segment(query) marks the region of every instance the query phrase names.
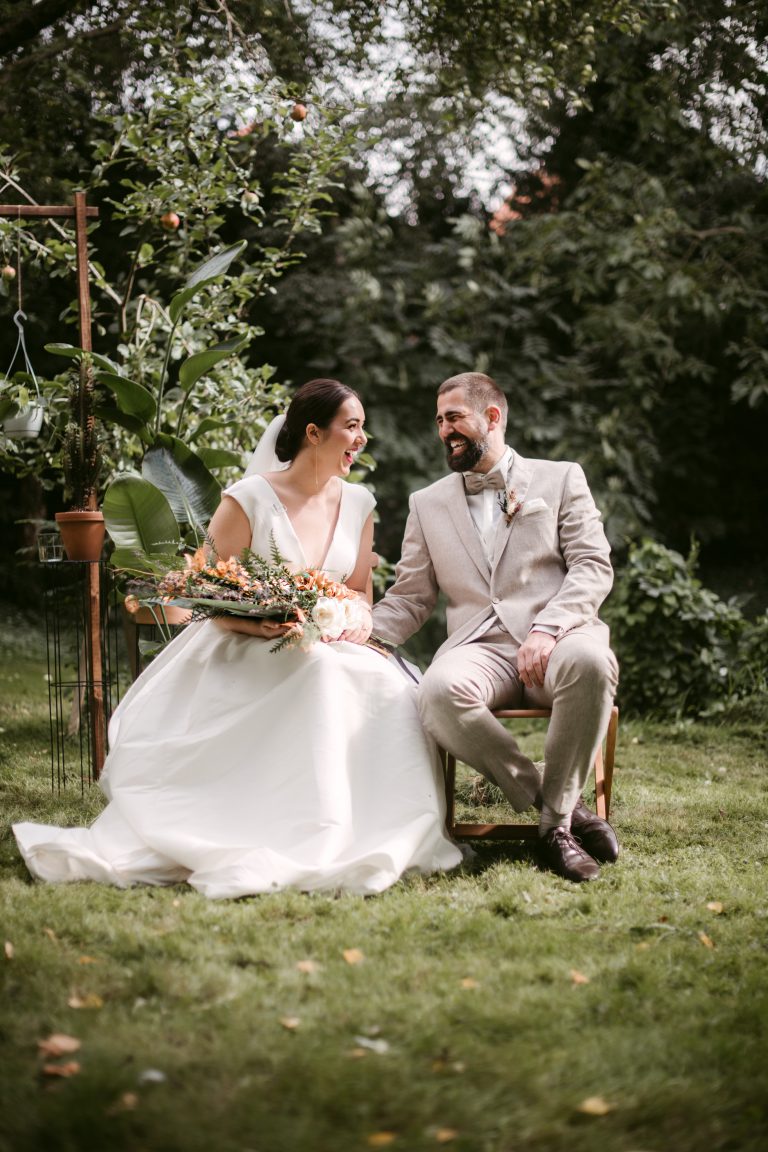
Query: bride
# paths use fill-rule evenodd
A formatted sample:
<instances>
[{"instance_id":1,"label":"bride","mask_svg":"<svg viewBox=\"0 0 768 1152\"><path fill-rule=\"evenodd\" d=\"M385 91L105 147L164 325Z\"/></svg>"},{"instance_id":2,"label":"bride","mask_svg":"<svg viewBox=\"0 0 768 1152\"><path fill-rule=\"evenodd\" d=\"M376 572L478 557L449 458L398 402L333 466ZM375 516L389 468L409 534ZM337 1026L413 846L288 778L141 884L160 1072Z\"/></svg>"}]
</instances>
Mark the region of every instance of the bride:
<instances>
[{"instance_id":1,"label":"bride","mask_svg":"<svg viewBox=\"0 0 768 1152\"><path fill-rule=\"evenodd\" d=\"M52 882L89 879L121 886L186 882L210 898L238 897L288 888L375 893L388 888L409 868L425 872L457 866L462 854L444 835L444 798L435 751L420 726L411 683L393 663L364 645L370 632L370 612L364 612L365 624L343 634L338 642L270 651L289 624L231 618L189 624L128 690L109 723L110 751L99 783L110 801L90 828L60 828L24 823L13 826L18 845L33 876ZM245 477L226 490L208 531L220 557L239 555L246 546L267 558L273 540L293 571L316 566L364 595L369 583L374 497L363 487L345 480L365 442L363 406L355 392L335 380L312 380L297 391L284 418L279 416L265 433Z\"/></svg>"}]
</instances>

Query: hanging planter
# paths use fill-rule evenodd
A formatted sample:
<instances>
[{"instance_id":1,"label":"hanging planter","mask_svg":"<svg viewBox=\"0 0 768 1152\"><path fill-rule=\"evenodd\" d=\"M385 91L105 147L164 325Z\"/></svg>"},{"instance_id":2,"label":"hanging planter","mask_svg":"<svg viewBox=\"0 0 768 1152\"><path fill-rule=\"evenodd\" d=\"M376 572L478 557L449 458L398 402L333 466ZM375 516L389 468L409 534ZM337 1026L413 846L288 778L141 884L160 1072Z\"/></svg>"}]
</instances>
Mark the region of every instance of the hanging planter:
<instances>
[{"instance_id":1,"label":"hanging planter","mask_svg":"<svg viewBox=\"0 0 768 1152\"><path fill-rule=\"evenodd\" d=\"M44 417L44 409L42 404L31 404L25 408L20 409L16 415L5 418L2 422L3 431L10 439L32 439L37 437L41 431Z\"/></svg>"},{"instance_id":2,"label":"hanging planter","mask_svg":"<svg viewBox=\"0 0 768 1152\"><path fill-rule=\"evenodd\" d=\"M8 437L14 439L30 439L38 436L43 425L44 411L38 382L27 352L23 324L27 318L20 306L12 319L18 330L17 343L6 376L6 381L10 381L12 369L20 352L22 356L26 372L17 373L16 377L21 395L28 398L26 402L17 400L10 404L10 413L2 418L2 429ZM33 385L35 392L35 400L29 398L28 384Z\"/></svg>"}]
</instances>

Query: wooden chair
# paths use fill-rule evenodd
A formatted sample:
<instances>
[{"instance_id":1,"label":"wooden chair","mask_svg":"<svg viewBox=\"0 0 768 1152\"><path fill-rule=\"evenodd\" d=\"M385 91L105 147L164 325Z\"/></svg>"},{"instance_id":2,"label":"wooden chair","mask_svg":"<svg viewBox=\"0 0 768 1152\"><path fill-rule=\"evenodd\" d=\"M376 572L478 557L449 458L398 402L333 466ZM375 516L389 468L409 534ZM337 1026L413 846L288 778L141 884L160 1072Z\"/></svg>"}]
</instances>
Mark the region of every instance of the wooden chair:
<instances>
[{"instance_id":1,"label":"wooden chair","mask_svg":"<svg viewBox=\"0 0 768 1152\"><path fill-rule=\"evenodd\" d=\"M538 834L537 824L533 823L493 823L489 824L455 823L455 789L456 761L453 755L440 749L445 778L447 810L446 817L446 826L449 837L460 839L480 838L497 840L512 839L536 839ZM611 712L605 743L605 751L599 746L594 764L596 812L602 819L608 819L609 814L618 726L618 708L614 706ZM494 711L493 715L500 720L551 718L551 709L502 709Z\"/></svg>"}]
</instances>

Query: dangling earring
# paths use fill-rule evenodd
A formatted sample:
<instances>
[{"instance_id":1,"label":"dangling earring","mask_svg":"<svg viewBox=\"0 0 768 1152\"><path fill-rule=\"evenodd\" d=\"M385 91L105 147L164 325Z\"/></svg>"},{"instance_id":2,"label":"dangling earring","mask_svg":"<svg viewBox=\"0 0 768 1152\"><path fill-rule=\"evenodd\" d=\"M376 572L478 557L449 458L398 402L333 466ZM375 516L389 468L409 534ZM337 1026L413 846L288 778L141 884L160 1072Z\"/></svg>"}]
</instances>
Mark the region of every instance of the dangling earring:
<instances>
[{"instance_id":1,"label":"dangling earring","mask_svg":"<svg viewBox=\"0 0 768 1152\"><path fill-rule=\"evenodd\" d=\"M318 468L317 445L315 442L314 449L314 459L315 481L316 491L319 490Z\"/></svg>"}]
</instances>

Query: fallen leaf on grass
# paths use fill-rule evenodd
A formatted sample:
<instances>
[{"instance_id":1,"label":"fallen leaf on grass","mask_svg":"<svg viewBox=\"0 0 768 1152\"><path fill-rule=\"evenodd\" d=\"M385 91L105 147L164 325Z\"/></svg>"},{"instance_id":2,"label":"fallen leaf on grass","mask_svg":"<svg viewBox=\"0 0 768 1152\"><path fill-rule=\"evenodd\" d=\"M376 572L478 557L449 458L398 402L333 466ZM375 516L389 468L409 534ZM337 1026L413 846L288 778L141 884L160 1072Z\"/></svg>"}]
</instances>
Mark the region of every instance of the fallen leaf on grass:
<instances>
[{"instance_id":1,"label":"fallen leaf on grass","mask_svg":"<svg viewBox=\"0 0 768 1152\"><path fill-rule=\"evenodd\" d=\"M447 1128L440 1128L435 1133L435 1139L439 1144L443 1144L451 1142L459 1136L458 1130Z\"/></svg>"},{"instance_id":2,"label":"fallen leaf on grass","mask_svg":"<svg viewBox=\"0 0 768 1152\"><path fill-rule=\"evenodd\" d=\"M606 1115L613 1110L613 1106L606 1102L604 1098L600 1096L593 1096L585 1099L578 1105L576 1110L583 1114L597 1117Z\"/></svg>"},{"instance_id":3,"label":"fallen leaf on grass","mask_svg":"<svg viewBox=\"0 0 768 1152\"><path fill-rule=\"evenodd\" d=\"M133 1111L138 1107L139 1101L139 1094L132 1092L124 1092L106 1111L106 1115L114 1115L129 1111Z\"/></svg>"},{"instance_id":4,"label":"fallen leaf on grass","mask_svg":"<svg viewBox=\"0 0 768 1152\"><path fill-rule=\"evenodd\" d=\"M52 1034L45 1039L38 1041L38 1047L40 1054L45 1057L57 1057L78 1051L81 1047L81 1041L74 1037L64 1034Z\"/></svg>"},{"instance_id":5,"label":"fallen leaf on grass","mask_svg":"<svg viewBox=\"0 0 768 1152\"><path fill-rule=\"evenodd\" d=\"M706 904L707 909L715 914L722 914L724 910L723 904L719 901L711 901Z\"/></svg>"},{"instance_id":6,"label":"fallen leaf on grass","mask_svg":"<svg viewBox=\"0 0 768 1152\"><path fill-rule=\"evenodd\" d=\"M298 971L308 974L315 972L319 966L316 961L309 959L297 962L296 967Z\"/></svg>"},{"instance_id":7,"label":"fallen leaf on grass","mask_svg":"<svg viewBox=\"0 0 768 1152\"><path fill-rule=\"evenodd\" d=\"M4 953L7 959L10 960L14 958L15 953L13 944L9 941L5 941L4 946Z\"/></svg>"},{"instance_id":8,"label":"fallen leaf on grass","mask_svg":"<svg viewBox=\"0 0 768 1152\"><path fill-rule=\"evenodd\" d=\"M359 1059L364 1058L369 1054L364 1048L356 1047L349 1052L349 1057L353 1059Z\"/></svg>"},{"instance_id":9,"label":"fallen leaf on grass","mask_svg":"<svg viewBox=\"0 0 768 1152\"><path fill-rule=\"evenodd\" d=\"M58 938L55 932L50 928L44 927L42 931L46 935L48 936L50 940L54 942L58 942Z\"/></svg>"},{"instance_id":10,"label":"fallen leaf on grass","mask_svg":"<svg viewBox=\"0 0 768 1152\"><path fill-rule=\"evenodd\" d=\"M570 977L573 985L584 985L590 983L590 978L578 970L574 969L570 969Z\"/></svg>"},{"instance_id":11,"label":"fallen leaf on grass","mask_svg":"<svg viewBox=\"0 0 768 1152\"><path fill-rule=\"evenodd\" d=\"M439 1057L432 1061L431 1070L437 1073L451 1072L459 1074L463 1073L466 1069L466 1064L461 1061L457 1061L449 1062L448 1057Z\"/></svg>"},{"instance_id":12,"label":"fallen leaf on grass","mask_svg":"<svg viewBox=\"0 0 768 1152\"><path fill-rule=\"evenodd\" d=\"M465 989L475 989L479 987L479 983L473 978L469 977L466 977L461 980L461 987Z\"/></svg>"},{"instance_id":13,"label":"fallen leaf on grass","mask_svg":"<svg viewBox=\"0 0 768 1152\"><path fill-rule=\"evenodd\" d=\"M81 1067L77 1061L70 1061L62 1064L44 1064L41 1070L42 1074L49 1077L70 1078L80 1073Z\"/></svg>"},{"instance_id":14,"label":"fallen leaf on grass","mask_svg":"<svg viewBox=\"0 0 768 1152\"><path fill-rule=\"evenodd\" d=\"M353 948L343 950L343 957L346 963L350 965L356 965L362 963L365 958L364 953L359 949Z\"/></svg>"},{"instance_id":15,"label":"fallen leaf on grass","mask_svg":"<svg viewBox=\"0 0 768 1152\"><path fill-rule=\"evenodd\" d=\"M81 965L98 964L99 960L95 958L88 955L83 955L79 957L78 962Z\"/></svg>"},{"instance_id":16,"label":"fallen leaf on grass","mask_svg":"<svg viewBox=\"0 0 768 1152\"><path fill-rule=\"evenodd\" d=\"M300 1018L293 1016L280 1017L280 1023L285 1030L294 1031L300 1026Z\"/></svg>"},{"instance_id":17,"label":"fallen leaf on grass","mask_svg":"<svg viewBox=\"0 0 768 1152\"><path fill-rule=\"evenodd\" d=\"M97 993L87 993L82 996L77 993L73 993L67 1001L69 1007L73 1009L100 1009L103 1005L103 999Z\"/></svg>"},{"instance_id":18,"label":"fallen leaf on grass","mask_svg":"<svg viewBox=\"0 0 768 1152\"><path fill-rule=\"evenodd\" d=\"M367 1138L368 1145L372 1147L384 1147L393 1143L397 1138L395 1133L387 1131L371 1133Z\"/></svg>"},{"instance_id":19,"label":"fallen leaf on grass","mask_svg":"<svg viewBox=\"0 0 768 1152\"><path fill-rule=\"evenodd\" d=\"M715 948L714 942L704 931L700 931L697 933L697 937L703 946L711 950Z\"/></svg>"}]
</instances>

